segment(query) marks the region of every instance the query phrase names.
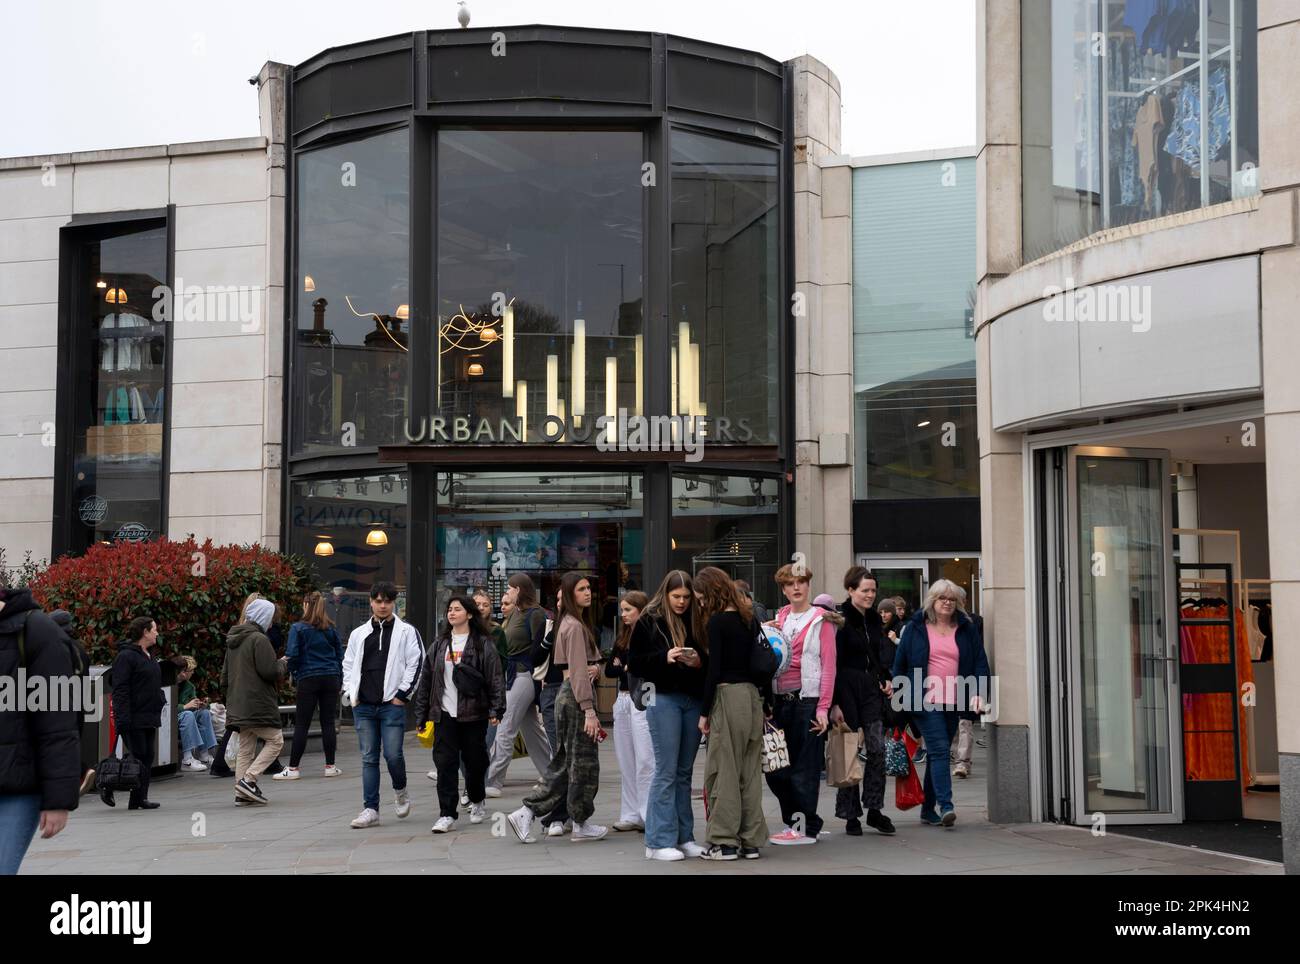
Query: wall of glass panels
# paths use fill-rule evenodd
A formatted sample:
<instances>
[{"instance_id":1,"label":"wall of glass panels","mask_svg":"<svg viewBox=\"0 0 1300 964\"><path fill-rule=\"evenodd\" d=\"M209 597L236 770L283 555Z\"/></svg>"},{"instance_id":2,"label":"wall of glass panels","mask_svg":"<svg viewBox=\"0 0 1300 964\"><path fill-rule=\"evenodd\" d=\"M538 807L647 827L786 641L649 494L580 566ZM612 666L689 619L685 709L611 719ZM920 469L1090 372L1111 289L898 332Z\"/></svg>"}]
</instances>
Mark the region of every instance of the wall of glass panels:
<instances>
[{"instance_id":1,"label":"wall of glass panels","mask_svg":"<svg viewBox=\"0 0 1300 964\"><path fill-rule=\"evenodd\" d=\"M693 574L708 566L719 567L732 577L749 583L755 598L773 610L783 599L774 581L775 572L784 562L779 555L779 481L774 478L695 472L683 469L674 471L672 478L672 508L670 566Z\"/></svg>"},{"instance_id":2,"label":"wall of glass panels","mask_svg":"<svg viewBox=\"0 0 1300 964\"><path fill-rule=\"evenodd\" d=\"M294 373L292 443L294 452L317 452L404 442L408 364L409 156L408 131L401 129L299 154L296 169L298 206L298 263Z\"/></svg>"},{"instance_id":3,"label":"wall of glass panels","mask_svg":"<svg viewBox=\"0 0 1300 964\"><path fill-rule=\"evenodd\" d=\"M853 176L855 497L859 499L947 498L978 495L978 454L975 411L975 362L972 314L975 276L976 208L975 166L972 157L856 168Z\"/></svg>"},{"instance_id":4,"label":"wall of glass panels","mask_svg":"<svg viewBox=\"0 0 1300 964\"><path fill-rule=\"evenodd\" d=\"M1024 258L1030 262L1097 230L1176 213L1258 193L1257 4L1249 0L1052 0L1021 5L1023 220Z\"/></svg>"}]
</instances>

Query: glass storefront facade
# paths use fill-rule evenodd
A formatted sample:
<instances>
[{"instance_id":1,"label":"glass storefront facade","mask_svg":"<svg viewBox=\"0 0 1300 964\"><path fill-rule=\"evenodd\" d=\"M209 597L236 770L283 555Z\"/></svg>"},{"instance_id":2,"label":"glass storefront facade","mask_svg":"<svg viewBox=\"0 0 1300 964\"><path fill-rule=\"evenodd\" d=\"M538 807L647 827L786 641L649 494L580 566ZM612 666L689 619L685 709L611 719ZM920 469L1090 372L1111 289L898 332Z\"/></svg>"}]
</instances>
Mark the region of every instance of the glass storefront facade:
<instances>
[{"instance_id":1,"label":"glass storefront facade","mask_svg":"<svg viewBox=\"0 0 1300 964\"><path fill-rule=\"evenodd\" d=\"M512 572L529 571L548 606L565 570L590 571L610 638L617 597L633 587L652 593L666 569L723 565L770 597L767 584L788 550L790 365L784 363L792 264L784 232L789 191L789 81L784 66L761 56L661 35L532 28L505 32L510 56L493 58L490 31L425 32L336 49L295 68L291 88L294 314L288 413L290 464L285 508L295 549L313 558L324 580L359 598L377 578L394 579L409 600L409 616L426 632L451 592L484 588L498 601ZM647 433L611 436L597 420L645 417ZM573 74L574 57L602 68Z\"/></svg>"},{"instance_id":2,"label":"glass storefront facade","mask_svg":"<svg viewBox=\"0 0 1300 964\"><path fill-rule=\"evenodd\" d=\"M1159 4L1136 0L1052 0L1021 5L1022 95L1023 247L1028 262L1099 230L1194 209L1258 193L1257 10L1252 0L1171 0Z\"/></svg>"}]
</instances>

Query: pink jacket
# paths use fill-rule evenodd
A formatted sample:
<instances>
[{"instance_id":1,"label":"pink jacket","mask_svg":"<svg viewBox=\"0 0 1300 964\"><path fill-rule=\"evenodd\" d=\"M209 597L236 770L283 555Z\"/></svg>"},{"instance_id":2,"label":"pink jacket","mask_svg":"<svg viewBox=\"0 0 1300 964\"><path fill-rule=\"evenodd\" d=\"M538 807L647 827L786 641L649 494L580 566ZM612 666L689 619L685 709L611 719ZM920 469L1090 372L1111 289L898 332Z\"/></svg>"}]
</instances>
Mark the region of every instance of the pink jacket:
<instances>
[{"instance_id":1,"label":"pink jacket","mask_svg":"<svg viewBox=\"0 0 1300 964\"><path fill-rule=\"evenodd\" d=\"M815 607L821 619L815 619L792 641L792 655L789 667L777 678L775 689L778 693L800 692L802 698L817 698L817 713L829 714L834 692L836 675L836 632L844 618L838 613L826 612ZM803 658L809 627L817 627L817 646L807 648L816 650L816 657L805 667ZM775 618L778 627L783 626L791 607L787 605L778 612Z\"/></svg>"}]
</instances>

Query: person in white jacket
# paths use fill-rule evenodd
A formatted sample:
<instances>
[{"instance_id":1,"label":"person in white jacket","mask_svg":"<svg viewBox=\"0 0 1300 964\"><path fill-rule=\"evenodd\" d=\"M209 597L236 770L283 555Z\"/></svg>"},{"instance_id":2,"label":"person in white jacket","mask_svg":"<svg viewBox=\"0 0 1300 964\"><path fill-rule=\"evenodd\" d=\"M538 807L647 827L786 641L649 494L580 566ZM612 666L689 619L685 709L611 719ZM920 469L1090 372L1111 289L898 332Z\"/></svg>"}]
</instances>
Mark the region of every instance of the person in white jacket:
<instances>
[{"instance_id":1,"label":"person in white jacket","mask_svg":"<svg viewBox=\"0 0 1300 964\"><path fill-rule=\"evenodd\" d=\"M352 630L343 660L343 692L353 708L354 726L358 735L362 760L363 810L350 824L356 830L379 824L379 758L381 745L395 794L395 816L405 819L411 811L403 749L406 711L405 706L413 694L423 658L423 646L418 631L393 613L398 590L391 582L377 582L370 592L371 619Z\"/></svg>"}]
</instances>

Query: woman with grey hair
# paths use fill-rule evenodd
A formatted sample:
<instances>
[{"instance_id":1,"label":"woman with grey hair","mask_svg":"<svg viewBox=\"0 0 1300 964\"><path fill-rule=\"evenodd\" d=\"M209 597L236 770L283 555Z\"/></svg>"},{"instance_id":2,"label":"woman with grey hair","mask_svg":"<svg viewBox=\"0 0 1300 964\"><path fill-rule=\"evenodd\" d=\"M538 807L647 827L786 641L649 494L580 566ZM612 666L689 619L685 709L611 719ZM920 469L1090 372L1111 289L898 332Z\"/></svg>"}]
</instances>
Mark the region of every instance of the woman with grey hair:
<instances>
[{"instance_id":1,"label":"woman with grey hair","mask_svg":"<svg viewBox=\"0 0 1300 964\"><path fill-rule=\"evenodd\" d=\"M904 689L903 708L910 712L924 735L928 756L924 784L925 799L920 816L923 824L951 828L956 820L949 763L950 746L958 727L958 711L982 712L988 708L982 694L988 693L989 668L981 636L964 609L965 593L961 586L942 578L931 585L923 605L908 622L909 628L896 651L893 669L894 687Z\"/></svg>"}]
</instances>

